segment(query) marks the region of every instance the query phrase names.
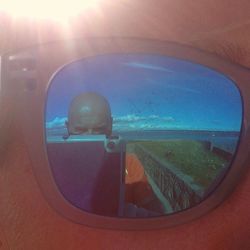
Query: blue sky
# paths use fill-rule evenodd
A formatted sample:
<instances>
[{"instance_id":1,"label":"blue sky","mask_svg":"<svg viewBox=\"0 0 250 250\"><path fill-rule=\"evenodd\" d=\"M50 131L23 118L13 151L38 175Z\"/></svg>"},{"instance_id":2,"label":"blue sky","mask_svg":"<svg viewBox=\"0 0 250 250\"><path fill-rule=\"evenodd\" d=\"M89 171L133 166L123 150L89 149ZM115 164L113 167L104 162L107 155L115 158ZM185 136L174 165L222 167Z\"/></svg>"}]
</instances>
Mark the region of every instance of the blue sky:
<instances>
[{"instance_id":1,"label":"blue sky","mask_svg":"<svg viewBox=\"0 0 250 250\"><path fill-rule=\"evenodd\" d=\"M59 127L64 126L64 122L67 116L69 105L74 96L84 92L93 91L103 95L109 101L114 119L114 129L118 130L157 129L186 129L239 131L241 123L241 100L239 92L233 83L225 76L203 66L167 57L156 55L145 55L139 54L135 55L119 54L113 54L87 58L70 64L65 67L53 78L49 89L46 113L47 128Z\"/></svg>"}]
</instances>

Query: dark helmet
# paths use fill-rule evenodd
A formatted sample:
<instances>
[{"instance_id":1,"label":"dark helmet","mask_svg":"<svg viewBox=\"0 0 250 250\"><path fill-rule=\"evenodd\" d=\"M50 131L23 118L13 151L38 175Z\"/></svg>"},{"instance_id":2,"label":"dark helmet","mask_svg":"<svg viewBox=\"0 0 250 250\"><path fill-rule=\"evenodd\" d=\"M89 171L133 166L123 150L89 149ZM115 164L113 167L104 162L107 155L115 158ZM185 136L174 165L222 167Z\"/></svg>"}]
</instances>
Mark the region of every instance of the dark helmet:
<instances>
[{"instance_id":1,"label":"dark helmet","mask_svg":"<svg viewBox=\"0 0 250 250\"><path fill-rule=\"evenodd\" d=\"M112 121L111 110L108 101L102 96L96 93L92 92L88 92L79 95L75 97L72 101L70 105L68 116L68 121L66 121L66 125L68 129L68 135L85 134L104 134L108 136L112 133Z\"/></svg>"}]
</instances>

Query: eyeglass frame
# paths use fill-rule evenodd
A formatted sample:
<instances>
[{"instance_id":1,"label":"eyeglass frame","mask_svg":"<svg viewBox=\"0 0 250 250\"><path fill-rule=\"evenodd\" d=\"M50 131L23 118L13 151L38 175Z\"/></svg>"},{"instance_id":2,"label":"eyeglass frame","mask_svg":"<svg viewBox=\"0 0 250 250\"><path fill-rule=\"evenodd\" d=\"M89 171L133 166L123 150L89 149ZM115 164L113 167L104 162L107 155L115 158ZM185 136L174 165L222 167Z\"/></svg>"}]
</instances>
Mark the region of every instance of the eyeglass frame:
<instances>
[{"instance_id":1,"label":"eyeglass frame","mask_svg":"<svg viewBox=\"0 0 250 250\"><path fill-rule=\"evenodd\" d=\"M2 82L2 100L8 99L5 95L14 91L18 100L18 120L21 126L32 164L35 177L44 196L50 205L63 216L76 223L99 228L127 230L146 230L170 227L185 223L200 217L215 208L231 194L248 168L250 148L250 84L248 87L250 76L250 69L225 60L213 54L192 47L171 42L133 38L98 38L89 37L81 39L58 41L39 45L15 52L10 52L3 55L2 60L1 78ZM90 213L78 208L65 199L56 184L50 166L46 146L46 130L45 125L47 94L52 80L62 68L71 63L82 59L101 55L120 54L150 54L166 56L199 64L221 73L234 82L240 93L242 100L242 126L238 145L229 170L221 182L208 197L193 207L171 214L148 218L130 218L108 217ZM23 64L21 69L9 78L7 61L17 56L25 58L36 58L35 65L37 70L31 70Z\"/></svg>"}]
</instances>

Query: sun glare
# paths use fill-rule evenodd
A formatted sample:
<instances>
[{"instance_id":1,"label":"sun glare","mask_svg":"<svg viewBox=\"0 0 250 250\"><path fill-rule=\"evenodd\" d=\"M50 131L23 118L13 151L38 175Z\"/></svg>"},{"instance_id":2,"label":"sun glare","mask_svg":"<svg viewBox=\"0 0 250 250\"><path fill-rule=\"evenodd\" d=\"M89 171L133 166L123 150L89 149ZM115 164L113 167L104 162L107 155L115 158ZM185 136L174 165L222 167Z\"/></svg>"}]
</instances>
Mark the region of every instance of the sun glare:
<instances>
[{"instance_id":1,"label":"sun glare","mask_svg":"<svg viewBox=\"0 0 250 250\"><path fill-rule=\"evenodd\" d=\"M37 1L31 0L0 0L0 11L4 12L16 18L22 17L38 19L50 19L62 22L64 22L70 18L75 16L89 9L93 9L98 7L98 3L102 0L72 0L68 1L50 0Z\"/></svg>"}]
</instances>

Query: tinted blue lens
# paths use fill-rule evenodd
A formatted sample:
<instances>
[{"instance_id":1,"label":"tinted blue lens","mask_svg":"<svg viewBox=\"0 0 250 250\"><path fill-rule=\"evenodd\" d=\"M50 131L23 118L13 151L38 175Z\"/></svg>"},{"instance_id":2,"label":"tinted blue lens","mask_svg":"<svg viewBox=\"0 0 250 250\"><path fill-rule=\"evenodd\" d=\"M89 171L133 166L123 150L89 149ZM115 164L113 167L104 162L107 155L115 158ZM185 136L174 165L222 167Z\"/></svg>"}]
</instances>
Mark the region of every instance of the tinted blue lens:
<instances>
[{"instance_id":1,"label":"tinted blue lens","mask_svg":"<svg viewBox=\"0 0 250 250\"><path fill-rule=\"evenodd\" d=\"M173 213L187 209L200 203L217 188L229 169L236 151L240 135L242 119L242 103L239 91L234 83L224 75L204 66L166 56L137 54L116 54L98 56L80 60L65 66L53 77L48 93L46 113L46 122L47 148L50 165L58 188L67 200L81 209L92 213L110 216L129 217L149 217Z\"/></svg>"}]
</instances>

